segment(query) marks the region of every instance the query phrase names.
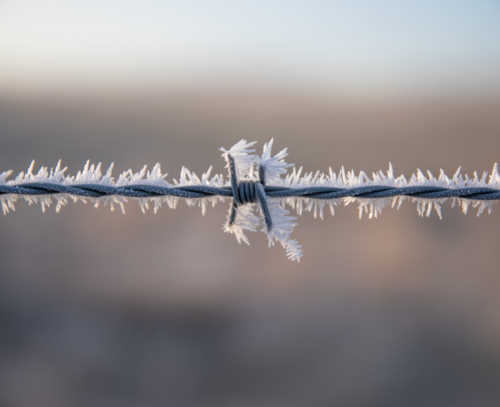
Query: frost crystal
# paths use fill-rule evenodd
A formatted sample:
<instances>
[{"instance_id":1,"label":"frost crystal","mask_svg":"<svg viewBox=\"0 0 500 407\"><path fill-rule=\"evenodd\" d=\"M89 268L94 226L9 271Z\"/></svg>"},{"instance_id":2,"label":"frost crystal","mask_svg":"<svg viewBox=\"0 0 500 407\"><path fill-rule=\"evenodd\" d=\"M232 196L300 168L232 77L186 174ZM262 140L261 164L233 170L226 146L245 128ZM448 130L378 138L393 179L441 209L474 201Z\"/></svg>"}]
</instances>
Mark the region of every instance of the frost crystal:
<instances>
[{"instance_id":1,"label":"frost crystal","mask_svg":"<svg viewBox=\"0 0 500 407\"><path fill-rule=\"evenodd\" d=\"M255 204L248 204L238 208L236 211L236 216L234 222L229 223L230 216L235 207L231 207L227 217L228 222L224 225L223 230L226 232L234 234L239 244L242 241L249 245L250 244L248 238L245 236L244 231L248 231L255 232L257 228L261 223L259 218L254 214L254 210Z\"/></svg>"},{"instance_id":2,"label":"frost crystal","mask_svg":"<svg viewBox=\"0 0 500 407\"><path fill-rule=\"evenodd\" d=\"M189 206L199 206L204 215L209 204L214 205L219 201L232 200L224 230L235 235L237 241L249 244L245 231L255 232L261 224L271 246L278 242L285 248L289 259L298 261L302 255L301 247L291 236L297 219L290 215L287 205L301 215L306 211L311 212L323 219L325 205L334 215L334 207L339 205L358 204L360 219L365 212L369 218L377 218L386 206L399 208L404 200L415 202L419 216L430 216L433 210L442 218L442 205L448 198L423 198L422 194L414 196L382 196L378 197L358 196L353 191L350 196L319 199L292 194L274 198L266 195L266 188L279 187L292 189L327 187L331 190L340 190L362 188L373 187L369 192L389 189L379 187L401 188L424 187L424 191L434 191L438 188L453 189L483 188L493 195L491 200L477 200L464 198L468 191L457 197L452 197L452 207L458 205L466 215L470 206L476 208L478 216L487 210L491 214L492 206L500 196L500 175L496 163L490 176L485 171L480 178L476 172L472 177L462 175L460 167L451 179L441 170L437 178L429 171L425 174L419 170L408 179L403 175L395 177L391 163L387 172L379 171L370 178L362 171L356 175L353 170L347 171L342 167L337 175L330 167L328 173L314 172L305 172L284 161L288 154L286 148L272 157L273 138L264 147L262 156L253 155L255 142L240 141L228 150L221 148L227 163L234 163L235 183L220 174L211 176L212 166L200 177L183 166L179 178L170 183L166 180L167 174L162 174L160 164L156 164L150 172L145 165L138 173L128 170L119 175L117 181L112 177L113 163L103 176L100 163L96 165L88 163L74 176L65 176L66 168L62 168L60 160L54 168L41 167L35 174L33 161L26 172L22 172L12 180L7 180L13 171L0 172L0 204L4 214L15 210L15 204L20 198L31 204L40 204L43 212L55 199L57 212L71 200L93 203L95 207L109 204L111 210L118 204L124 213L124 203L136 198L143 212L152 207L155 213L165 202L169 208L175 208L180 200L184 200ZM121 188L141 185L169 191L173 188L182 188L200 191L195 187L206 187L216 189L215 195L191 194L188 198L162 192L158 196L133 198L111 193L97 197L72 194L60 186L76 187L84 185ZM254 190L240 202L235 202L226 191L239 186L246 188L253 184ZM46 184L47 194L22 194L30 188L41 188L39 184Z\"/></svg>"},{"instance_id":3,"label":"frost crystal","mask_svg":"<svg viewBox=\"0 0 500 407\"><path fill-rule=\"evenodd\" d=\"M249 148L256 144L256 142L252 142L248 143L244 138L241 141L237 143L232 147L228 151L222 147L219 150L225 152L221 155L227 160L228 154L235 160L237 176L239 180L252 180L256 179L253 172L254 167L254 163L257 156L249 154L255 152L255 150Z\"/></svg>"},{"instance_id":4,"label":"frost crystal","mask_svg":"<svg viewBox=\"0 0 500 407\"><path fill-rule=\"evenodd\" d=\"M289 216L290 212L280 205L279 201L275 200L270 200L269 205L268 203L273 222L273 226L271 230L267 230L267 227L261 230L267 234L269 246L274 245L276 239L285 248L289 259L298 261L302 255L302 251L301 247L295 240L291 240L290 236L297 223L292 222L298 218Z\"/></svg>"},{"instance_id":5,"label":"frost crystal","mask_svg":"<svg viewBox=\"0 0 500 407\"><path fill-rule=\"evenodd\" d=\"M274 185L278 185L282 182L281 175L286 174L287 168L295 166L291 164L286 163L284 159L288 154L286 148L281 151L273 157L271 157L271 151L274 139L271 139L270 142L264 145L262 157L256 156L255 161L259 167L264 168L265 180L266 184Z\"/></svg>"}]
</instances>

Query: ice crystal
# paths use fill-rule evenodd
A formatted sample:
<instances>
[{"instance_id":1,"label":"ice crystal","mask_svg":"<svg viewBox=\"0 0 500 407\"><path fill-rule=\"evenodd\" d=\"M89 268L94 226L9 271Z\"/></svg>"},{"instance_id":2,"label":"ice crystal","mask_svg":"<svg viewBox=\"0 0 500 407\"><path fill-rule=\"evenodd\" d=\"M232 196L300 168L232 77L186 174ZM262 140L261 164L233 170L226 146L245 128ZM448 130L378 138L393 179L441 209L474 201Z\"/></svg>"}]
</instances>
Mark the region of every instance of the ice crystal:
<instances>
[{"instance_id":1,"label":"ice crystal","mask_svg":"<svg viewBox=\"0 0 500 407\"><path fill-rule=\"evenodd\" d=\"M286 163L285 158L288 154L286 148L281 151L272 158L271 153L274 139L271 139L270 142L264 145L262 157L255 156L255 160L256 164L264 168L265 183L271 185L278 185L282 182L281 175L286 174L287 168L295 166L292 164Z\"/></svg>"},{"instance_id":2,"label":"ice crystal","mask_svg":"<svg viewBox=\"0 0 500 407\"><path fill-rule=\"evenodd\" d=\"M254 172L254 165L257 155L248 154L256 151L249 148L256 144L256 142L252 142L248 143L245 139L243 139L227 150L222 147L219 150L225 152L221 155L226 159L226 162L229 155L234 159L236 167L237 178L240 180L252 180L256 179Z\"/></svg>"},{"instance_id":3,"label":"ice crystal","mask_svg":"<svg viewBox=\"0 0 500 407\"><path fill-rule=\"evenodd\" d=\"M269 231L266 227L261 230L267 234L269 246L274 245L274 241L278 241L285 249L287 253L287 257L292 260L299 260L302 255L302 250L300 245L298 245L297 241L289 239L297 223L292 222L298 218L290 216L290 212L280 204L278 200L270 199L268 205L272 220L272 227Z\"/></svg>"},{"instance_id":4,"label":"ice crystal","mask_svg":"<svg viewBox=\"0 0 500 407\"><path fill-rule=\"evenodd\" d=\"M246 204L248 205L241 206L236 209L232 206L229 211L227 218L228 222L224 225L223 230L226 232L234 234L239 244L242 241L249 245L250 244L248 239L244 233L244 231L248 231L255 232L260 224L261 223L260 218L256 216L254 212L255 204ZM229 223L229 219L233 210L236 210L236 216L234 222Z\"/></svg>"},{"instance_id":5,"label":"ice crystal","mask_svg":"<svg viewBox=\"0 0 500 407\"><path fill-rule=\"evenodd\" d=\"M273 138L264 145L262 156L253 154L255 142L240 141L228 150L220 148L229 165L229 156L233 161L237 181L254 181L269 212L268 219L264 217L262 202L236 206L232 199L228 220L224 227L225 231L234 234L238 242L249 243L245 231L254 232L263 224L262 231L268 236L269 246L279 242L286 250L288 258L298 261L302 255L301 246L290 237L297 223L287 207L294 209L299 216L308 211L323 219L325 206L334 216L334 206L357 204L360 219L364 212L370 218L377 218L386 206L399 208L404 200L415 202L419 216L430 216L433 210L442 218L442 205L447 199L429 199L420 197L402 196L378 198L349 197L323 200L297 196L282 198L271 198L266 195L259 179L267 186L276 186L292 188L329 187L342 189L375 186L384 186L400 188L418 186L438 187L450 189L467 188L479 188L500 189L500 175L496 163L490 176L486 171L480 176L475 172L472 177L461 174L461 168L450 178L441 170L437 178L429 171L425 174L419 169L408 180L403 174L396 178L391 163L387 172L380 171L372 174L371 178L364 172L346 171L343 166L337 174L330 167L328 172L304 172L302 166L298 169L284 160L288 156L286 148L272 157ZM92 203L95 207L109 205L112 211L115 205L119 205L124 213L124 205L130 198L117 195L107 195L100 197L77 196L66 193L56 193L49 195L22 195L11 193L9 187L32 183L58 184L68 186L90 184L114 187L124 187L132 185L144 185L167 188L190 186L206 186L216 188L231 187L231 180L221 174L211 176L212 166L200 176L183 166L179 178L170 183L166 180L167 174L163 174L159 163L149 171L145 165L138 173L130 169L121 173L116 181L112 175L113 163L103 175L100 163L96 165L87 161L83 169L74 176L66 176L59 160L55 168L42 167L35 173L33 160L26 172L22 172L13 179L7 180L13 171L0 172L0 204L4 214L15 210L15 204L20 198L31 204L40 204L43 212L55 199L57 212L71 200ZM184 198L168 195L136 199L144 213L151 208L156 212L165 203L173 210L182 199L190 206L199 206L204 214L209 205L214 205L219 201L225 201L226 197L217 195L200 198ZM462 198L452 198L452 207L458 205L466 215L470 206L476 208L478 216L487 210L491 214L493 200L477 200Z\"/></svg>"}]
</instances>

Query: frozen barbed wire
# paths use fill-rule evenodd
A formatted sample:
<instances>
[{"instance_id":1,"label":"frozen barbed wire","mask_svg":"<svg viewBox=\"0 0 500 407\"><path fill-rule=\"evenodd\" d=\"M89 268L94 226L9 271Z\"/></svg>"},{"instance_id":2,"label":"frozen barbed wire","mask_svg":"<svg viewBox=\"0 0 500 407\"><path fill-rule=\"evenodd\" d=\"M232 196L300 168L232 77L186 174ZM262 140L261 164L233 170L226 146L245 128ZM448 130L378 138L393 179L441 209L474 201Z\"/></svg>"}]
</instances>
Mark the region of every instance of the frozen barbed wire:
<instances>
[{"instance_id":1,"label":"frozen barbed wire","mask_svg":"<svg viewBox=\"0 0 500 407\"><path fill-rule=\"evenodd\" d=\"M396 178L391 164L386 174L382 171L373 174L371 180L363 170L357 175L352 171L347 171L342 167L338 174L330 168L328 173L315 172L303 173L302 166L298 169L284 160L288 156L286 148L273 157L271 153L273 142L272 138L264 147L262 156L257 156L252 148L256 142L240 141L228 150L221 148L229 173L229 179L220 174L211 176L212 166L200 177L186 168L182 168L179 179L173 179L173 185L166 180L167 174L162 174L160 164L156 164L150 172L146 166L136 173L129 169L118 176L117 181L112 177L113 163L103 176L100 163L96 165L88 163L74 176L64 175L68 167L62 168L60 160L54 170L43 167L35 174L33 161L26 172L22 172L12 180L7 180L13 171L7 171L0 174L0 202L4 214L15 210L15 203L21 198L30 204L40 204L43 212L56 200L56 213L71 200L93 203L95 207L109 205L112 211L117 204L125 212L125 204L130 199L137 200L143 213L152 206L155 213L164 203L173 210L182 199L190 206L200 206L204 215L207 205L214 205L219 201L232 200L224 230L235 235L237 241L249 244L245 231L256 231L261 224L271 246L277 241L285 248L289 259L298 261L302 255L301 247L291 236L297 218L290 215L289 206L299 215L308 210L323 219L324 208L328 206L333 216L335 206L357 203L360 219L365 212L371 218L377 218L386 206L399 208L404 200L415 202L419 216L430 216L433 210L442 218L442 205L448 198L453 200L452 207L458 204L466 215L470 206L478 209L478 216L486 210L491 213L493 203L500 199L500 175L496 163L491 174L484 172L480 179L475 171L472 178L461 174L460 167L451 179L441 170L438 178L428 171L426 177L419 169L408 181L403 174Z\"/></svg>"}]
</instances>

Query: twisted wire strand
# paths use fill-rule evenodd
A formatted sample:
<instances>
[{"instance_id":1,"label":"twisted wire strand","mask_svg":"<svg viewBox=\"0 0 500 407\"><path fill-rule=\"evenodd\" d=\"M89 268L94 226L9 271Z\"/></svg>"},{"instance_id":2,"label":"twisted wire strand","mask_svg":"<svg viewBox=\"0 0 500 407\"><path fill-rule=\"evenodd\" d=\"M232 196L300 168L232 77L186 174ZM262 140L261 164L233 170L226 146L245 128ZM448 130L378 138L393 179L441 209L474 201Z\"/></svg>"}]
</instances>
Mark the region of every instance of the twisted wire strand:
<instances>
[{"instance_id":1,"label":"twisted wire strand","mask_svg":"<svg viewBox=\"0 0 500 407\"><path fill-rule=\"evenodd\" d=\"M269 198L280 198L297 197L324 200L337 199L351 197L376 199L403 196L431 199L452 198L461 198L475 200L500 200L500 190L491 188L478 187L456 188L448 188L429 186L412 186L404 187L382 186L369 186L349 188L323 187L309 187L301 188L274 186L266 186L259 182L249 181L241 181L230 187L214 187L201 185L166 187L142 184L119 187L95 184L85 184L67 185L51 183L24 183L17 185L0 185L0 195L10 194L21 195L43 195L66 194L88 197L121 196L136 198L142 198L166 196L175 196L183 198L203 198L214 196L233 197L237 205L259 202L259 189Z\"/></svg>"}]
</instances>

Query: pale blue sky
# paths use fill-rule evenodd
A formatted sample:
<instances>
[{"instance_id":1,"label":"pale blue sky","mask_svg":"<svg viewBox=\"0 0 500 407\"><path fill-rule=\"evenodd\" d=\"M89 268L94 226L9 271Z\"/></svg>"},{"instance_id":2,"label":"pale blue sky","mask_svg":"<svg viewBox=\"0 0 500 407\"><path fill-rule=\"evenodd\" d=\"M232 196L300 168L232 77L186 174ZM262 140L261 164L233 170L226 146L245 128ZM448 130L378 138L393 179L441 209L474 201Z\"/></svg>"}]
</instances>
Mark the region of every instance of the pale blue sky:
<instances>
[{"instance_id":1,"label":"pale blue sky","mask_svg":"<svg viewBox=\"0 0 500 407\"><path fill-rule=\"evenodd\" d=\"M120 86L172 86L179 87L234 84L284 87L345 94L441 93L450 94L500 94L500 0L373 1L365 0L338 1L212 0L157 1L105 0L2 0L0 4L0 89L40 89L63 85L73 87L106 84Z\"/></svg>"}]
</instances>

